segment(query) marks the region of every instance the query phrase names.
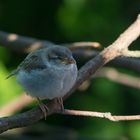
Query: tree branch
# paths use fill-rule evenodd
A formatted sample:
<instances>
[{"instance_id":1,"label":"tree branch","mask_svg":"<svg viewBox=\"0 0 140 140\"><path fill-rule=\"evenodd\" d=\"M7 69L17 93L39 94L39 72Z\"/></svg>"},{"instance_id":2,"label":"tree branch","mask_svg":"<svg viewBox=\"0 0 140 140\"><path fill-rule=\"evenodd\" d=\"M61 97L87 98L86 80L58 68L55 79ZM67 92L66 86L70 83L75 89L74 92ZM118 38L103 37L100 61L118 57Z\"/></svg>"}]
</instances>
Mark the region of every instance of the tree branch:
<instances>
[{"instance_id":1,"label":"tree branch","mask_svg":"<svg viewBox=\"0 0 140 140\"><path fill-rule=\"evenodd\" d=\"M52 43L50 42L45 40L41 40L29 37L21 36L18 35L13 33L8 33L1 31L0 32L0 44L5 47L16 51L19 52L24 52L28 53L39 48L45 47L50 45L54 43Z\"/></svg>"},{"instance_id":2,"label":"tree branch","mask_svg":"<svg viewBox=\"0 0 140 140\"><path fill-rule=\"evenodd\" d=\"M22 127L30 125L44 118L44 115L40 108L41 107L34 107L34 108L30 110L23 113L18 114L13 116L5 117L0 118L0 133L1 133L10 129ZM53 113L57 111L55 110L59 110L61 109L60 104L59 105L56 101L55 103L55 100L50 101L48 104L47 102L47 106L49 109L47 116L51 115Z\"/></svg>"},{"instance_id":3,"label":"tree branch","mask_svg":"<svg viewBox=\"0 0 140 140\"><path fill-rule=\"evenodd\" d=\"M129 45L140 36L140 15L139 15L136 21L123 33L122 33L116 41L106 48L94 58L93 58L84 65L79 71L79 75L76 82L74 86L71 90L67 96L69 95L79 87L85 80L89 79L91 75L92 75L101 67L113 59L122 55L125 50L128 49Z\"/></svg>"},{"instance_id":4,"label":"tree branch","mask_svg":"<svg viewBox=\"0 0 140 140\"><path fill-rule=\"evenodd\" d=\"M140 78L132 76L125 74L122 73L117 71L116 69L110 68L103 68L97 72L94 76L95 77L104 77L109 79L120 84L121 84L131 87L135 88L140 89Z\"/></svg>"},{"instance_id":5,"label":"tree branch","mask_svg":"<svg viewBox=\"0 0 140 140\"><path fill-rule=\"evenodd\" d=\"M135 22L122 34L121 35L114 43L105 49L98 55L94 58L89 61L79 70L79 74L76 82L74 86L70 92L69 91L69 95L74 91L86 80L95 73L98 69L111 60L119 56L121 56L124 50L127 49L131 42L132 43L140 34L140 15ZM41 119L43 118L43 114L39 108L35 108L31 110L20 114L18 115L2 118L0 120L0 131L1 133L9 129L21 127L29 125L36 122ZM60 106L59 106L52 101L48 104L47 105L50 111L48 112L48 116L49 115L56 112L60 109ZM67 96L68 98L68 95Z\"/></svg>"},{"instance_id":6,"label":"tree branch","mask_svg":"<svg viewBox=\"0 0 140 140\"><path fill-rule=\"evenodd\" d=\"M14 50L14 51L28 53L39 48L46 47L54 43L48 42L50 41L35 39L37 38L27 37L11 33L7 33L7 32L0 31L0 44L2 47L6 47L6 48ZM74 42L76 43L63 44L61 45L68 46L73 52L73 53L78 60L78 62L84 61L85 62L94 57L99 53L98 51L88 50L80 51L82 50L77 50L77 48L84 48L86 49L90 47L91 48L99 48L101 47L100 43L96 42ZM127 68L134 70L138 72L140 72L139 65L140 67L140 61L136 59L131 59L124 57L125 58L120 57L112 61L113 65L118 66L119 66ZM124 55L129 57L131 55ZM134 57L135 57L135 53L133 56ZM80 57L81 60L79 60ZM131 56L132 57L132 54Z\"/></svg>"},{"instance_id":7,"label":"tree branch","mask_svg":"<svg viewBox=\"0 0 140 140\"><path fill-rule=\"evenodd\" d=\"M11 101L5 105L1 107L0 108L0 115L1 117L6 115L10 115L14 113L15 112L19 111L20 110L24 107L28 105L33 102L33 98L27 95L25 94L27 93L24 93L22 94Z\"/></svg>"},{"instance_id":8,"label":"tree branch","mask_svg":"<svg viewBox=\"0 0 140 140\"><path fill-rule=\"evenodd\" d=\"M125 56L119 56L108 63L109 66L118 67L119 67L132 70L136 72L140 73L140 63L139 59L135 58L130 57L132 58L130 58ZM86 62L99 54L99 52L94 50L83 50L85 51L78 50L74 50L73 53L74 57L76 58L77 62L81 64L82 62L82 64L86 63Z\"/></svg>"},{"instance_id":9,"label":"tree branch","mask_svg":"<svg viewBox=\"0 0 140 140\"><path fill-rule=\"evenodd\" d=\"M37 38L27 37L23 36L12 33L8 33L1 31L0 32L0 44L4 47L6 47L10 49L14 50L18 52L23 52L28 53L35 50L40 48L47 47L53 44L53 43L49 41L36 39ZM68 46L66 47L72 48L87 47L99 48L101 47L100 43L96 42L76 42L72 43L66 44L61 44L64 46Z\"/></svg>"}]
</instances>

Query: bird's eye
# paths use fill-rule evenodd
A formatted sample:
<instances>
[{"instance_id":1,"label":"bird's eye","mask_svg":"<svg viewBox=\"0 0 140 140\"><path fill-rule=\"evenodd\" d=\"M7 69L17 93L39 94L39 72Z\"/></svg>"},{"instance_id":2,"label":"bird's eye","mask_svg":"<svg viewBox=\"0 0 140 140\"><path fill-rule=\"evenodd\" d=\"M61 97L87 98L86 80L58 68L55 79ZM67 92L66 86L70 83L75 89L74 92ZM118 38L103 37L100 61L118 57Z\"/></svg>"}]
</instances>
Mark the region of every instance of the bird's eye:
<instances>
[{"instance_id":1,"label":"bird's eye","mask_svg":"<svg viewBox=\"0 0 140 140\"><path fill-rule=\"evenodd\" d=\"M50 55L49 56L50 61L51 60L58 61L59 60L60 61L64 61L64 58L63 57L59 55L52 54Z\"/></svg>"},{"instance_id":2,"label":"bird's eye","mask_svg":"<svg viewBox=\"0 0 140 140\"><path fill-rule=\"evenodd\" d=\"M50 54L48 55L49 59L58 59L58 56L54 54Z\"/></svg>"},{"instance_id":3,"label":"bird's eye","mask_svg":"<svg viewBox=\"0 0 140 140\"><path fill-rule=\"evenodd\" d=\"M64 61L64 58L60 56L55 55L50 58L52 59L58 59L62 61L63 59Z\"/></svg>"},{"instance_id":4,"label":"bird's eye","mask_svg":"<svg viewBox=\"0 0 140 140\"><path fill-rule=\"evenodd\" d=\"M55 55L50 58L52 59L59 59L59 57Z\"/></svg>"}]
</instances>

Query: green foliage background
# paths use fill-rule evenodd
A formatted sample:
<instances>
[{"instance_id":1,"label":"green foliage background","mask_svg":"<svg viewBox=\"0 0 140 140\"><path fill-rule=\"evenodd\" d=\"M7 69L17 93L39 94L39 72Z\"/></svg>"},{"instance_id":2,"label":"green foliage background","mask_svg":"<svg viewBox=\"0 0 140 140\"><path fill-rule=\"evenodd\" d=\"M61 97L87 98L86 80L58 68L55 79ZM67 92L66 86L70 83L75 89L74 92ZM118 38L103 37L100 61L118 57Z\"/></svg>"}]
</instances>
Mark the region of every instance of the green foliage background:
<instances>
[{"instance_id":1,"label":"green foliage background","mask_svg":"<svg viewBox=\"0 0 140 140\"><path fill-rule=\"evenodd\" d=\"M49 0L44 1L26 0L16 0L8 1L0 0L0 30L17 33L21 35L30 36L51 41L58 44L61 43L65 43L77 41L98 41L105 47L115 40L119 34L125 30L135 19L140 9L140 0L104 0L100 1L96 0ZM102 119L78 117L54 115L48 118L47 121L39 122L37 127L29 127L26 133L19 136L19 138L25 135L31 136L36 134L39 139L40 137L39 133L37 135L35 129L43 128L47 136L49 135L48 139L53 137L55 139L54 135L63 138L65 136L71 139L87 139L106 140L110 139L123 140L140 140L140 121L126 122L112 122ZM84 92L77 91L78 93L71 96L65 103L65 107L74 109L89 110L109 112L118 115L140 114L140 90L135 89L118 84L103 78L93 79L91 86ZM22 90L20 86L16 84L15 77L5 81L5 78L11 70L15 68L25 56L25 54L18 54L2 47L0 49L0 106L3 106L20 94ZM138 49L140 43L139 39L133 44L133 48ZM47 126L54 126L50 130L45 128Z\"/></svg>"}]
</instances>

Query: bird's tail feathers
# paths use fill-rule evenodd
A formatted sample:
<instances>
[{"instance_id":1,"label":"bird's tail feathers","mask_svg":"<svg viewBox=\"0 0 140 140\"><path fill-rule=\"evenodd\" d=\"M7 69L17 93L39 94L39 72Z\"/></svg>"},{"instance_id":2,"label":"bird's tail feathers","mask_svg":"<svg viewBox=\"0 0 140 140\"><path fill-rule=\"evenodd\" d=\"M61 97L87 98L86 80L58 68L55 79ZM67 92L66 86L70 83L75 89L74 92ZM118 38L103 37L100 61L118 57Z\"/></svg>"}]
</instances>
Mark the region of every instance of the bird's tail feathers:
<instances>
[{"instance_id":1,"label":"bird's tail feathers","mask_svg":"<svg viewBox=\"0 0 140 140\"><path fill-rule=\"evenodd\" d=\"M15 70L11 72L5 79L8 79L13 76L17 74L17 71Z\"/></svg>"}]
</instances>

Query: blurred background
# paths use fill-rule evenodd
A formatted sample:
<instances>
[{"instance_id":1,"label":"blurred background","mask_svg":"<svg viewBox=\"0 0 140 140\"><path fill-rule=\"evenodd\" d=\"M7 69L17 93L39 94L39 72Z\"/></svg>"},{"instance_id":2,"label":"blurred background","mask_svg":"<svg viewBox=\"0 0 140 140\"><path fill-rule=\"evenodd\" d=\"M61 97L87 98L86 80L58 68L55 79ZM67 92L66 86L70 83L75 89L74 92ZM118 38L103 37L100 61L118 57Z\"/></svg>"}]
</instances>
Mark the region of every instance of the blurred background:
<instances>
[{"instance_id":1,"label":"blurred background","mask_svg":"<svg viewBox=\"0 0 140 140\"><path fill-rule=\"evenodd\" d=\"M57 44L84 41L96 41L102 44L102 48L106 47L116 39L119 35L122 32L136 19L137 15L140 11L140 0L104 0L100 1L96 0L48 0L44 1L30 0L4 0L0 0L0 30L11 33L16 33L20 35L29 36L50 41ZM40 121L33 125L25 128L11 130L1 135L0 140L31 139L37 140L41 139L56 140L54 139L81 140L140 140L140 121L117 122L113 122L103 119L97 118L81 117L71 116L53 115L44 120ZM65 108L74 109L95 111L110 112L115 115L131 115L140 114L140 93L139 89L120 84L105 77L98 76L88 81L87 81L83 87L76 91L77 93L72 95L69 99L64 102ZM23 90L16 82L15 78L11 78L5 81L5 77L22 61L26 54L18 53L0 46L0 113L1 117L26 111L37 105L35 102L31 104L31 99L23 94ZM130 70L114 67L119 72L124 73L138 78L139 74ZM140 38L137 41L133 43L131 49L139 49L140 43ZM76 63L80 66L80 62ZM112 71L112 68L108 69ZM10 107L16 107L11 109Z\"/></svg>"}]
</instances>

